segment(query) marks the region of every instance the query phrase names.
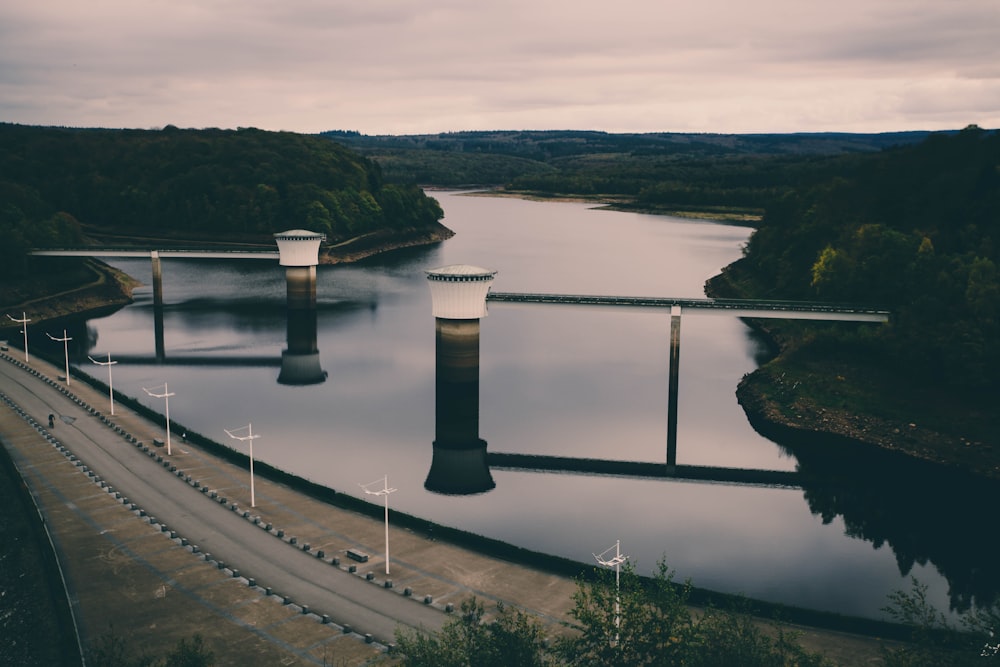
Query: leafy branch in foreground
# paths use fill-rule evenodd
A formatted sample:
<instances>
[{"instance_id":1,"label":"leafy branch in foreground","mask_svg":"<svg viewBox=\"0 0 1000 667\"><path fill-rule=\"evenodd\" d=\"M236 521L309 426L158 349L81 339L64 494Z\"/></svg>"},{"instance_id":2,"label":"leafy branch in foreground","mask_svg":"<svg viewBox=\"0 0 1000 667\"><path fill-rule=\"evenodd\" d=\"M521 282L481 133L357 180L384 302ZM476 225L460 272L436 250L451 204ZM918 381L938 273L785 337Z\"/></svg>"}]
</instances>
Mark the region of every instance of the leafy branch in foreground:
<instances>
[{"instance_id":1,"label":"leafy branch in foreground","mask_svg":"<svg viewBox=\"0 0 1000 667\"><path fill-rule=\"evenodd\" d=\"M986 661L1000 662L1000 640L997 635L1000 630L1000 606L995 604L988 608L975 610L962 617L959 628L949 623L944 614L935 608L927 599L927 586L913 577L910 591L897 591L889 595L890 604L882 610L895 620L912 628L910 643L903 646L884 650L883 663L888 667L958 667L966 665L981 665Z\"/></svg>"}]
</instances>

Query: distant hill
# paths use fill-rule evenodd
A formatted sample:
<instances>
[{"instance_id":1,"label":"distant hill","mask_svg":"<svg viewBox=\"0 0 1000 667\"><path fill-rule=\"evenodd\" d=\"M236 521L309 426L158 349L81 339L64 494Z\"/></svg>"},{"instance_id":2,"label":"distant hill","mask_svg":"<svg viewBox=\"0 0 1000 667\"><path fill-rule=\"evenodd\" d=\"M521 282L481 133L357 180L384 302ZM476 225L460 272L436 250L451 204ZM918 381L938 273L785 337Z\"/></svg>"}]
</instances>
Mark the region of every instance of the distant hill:
<instances>
[{"instance_id":1,"label":"distant hill","mask_svg":"<svg viewBox=\"0 0 1000 667\"><path fill-rule=\"evenodd\" d=\"M531 187L522 181L540 177L556 178L583 171L596 164L603 168L648 165L663 161L691 163L750 157L811 157L873 152L892 146L919 143L930 133L922 131L868 134L830 133L758 134L643 133L612 133L592 131L474 131L419 135L366 135L350 131L334 130L320 134L372 158L382 166L387 180L439 186L491 185Z\"/></svg>"}]
</instances>

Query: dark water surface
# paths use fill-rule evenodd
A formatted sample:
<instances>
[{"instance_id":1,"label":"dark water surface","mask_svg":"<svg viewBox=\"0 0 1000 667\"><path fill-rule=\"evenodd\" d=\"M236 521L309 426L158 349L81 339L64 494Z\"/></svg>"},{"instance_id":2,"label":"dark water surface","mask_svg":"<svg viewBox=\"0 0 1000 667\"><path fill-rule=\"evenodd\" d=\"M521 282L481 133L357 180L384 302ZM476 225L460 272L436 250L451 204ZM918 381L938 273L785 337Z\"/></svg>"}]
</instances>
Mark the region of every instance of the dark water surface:
<instances>
[{"instance_id":1,"label":"dark water surface","mask_svg":"<svg viewBox=\"0 0 1000 667\"><path fill-rule=\"evenodd\" d=\"M76 352L89 373L106 380L106 370L89 364L84 354L121 360L114 368L114 387L162 411L163 401L146 397L141 389L169 383L171 418L222 443L228 440L224 431L253 423L256 457L305 478L362 498L361 484L389 475L390 506L434 521L587 563L617 540L641 572L650 572L661 557L697 586L822 610L878 617L890 591L908 587L911 574L930 586L931 599L942 608L952 599L989 598L997 589L994 547L969 536L967 523L948 521L967 502L991 502L997 491L965 499L962 483L901 485L891 467L854 457L849 464L868 471L849 495L840 484L854 484L850 471L803 489L747 487L653 479L495 469L490 472L495 489L475 496L442 495L425 490L435 435L435 329L424 269L461 262L499 270L493 290L648 296L702 297L704 281L739 257L749 229L666 217L595 210L578 203L545 203L434 192L457 236L436 247L403 251L355 265L318 268L317 344L326 381L302 387L277 383L287 343L284 272L271 261L164 260L164 360L156 361L151 288L137 289L136 302L111 316L88 322L89 349ZM669 317L667 312L493 303L481 324L480 433L491 452L665 462ZM740 377L754 369L762 351L744 324L728 316L684 315L681 341L678 464L794 471L797 458L752 430L733 394ZM149 261L120 260L112 263L149 284ZM819 461L810 468L821 473L833 465Z\"/></svg>"}]
</instances>

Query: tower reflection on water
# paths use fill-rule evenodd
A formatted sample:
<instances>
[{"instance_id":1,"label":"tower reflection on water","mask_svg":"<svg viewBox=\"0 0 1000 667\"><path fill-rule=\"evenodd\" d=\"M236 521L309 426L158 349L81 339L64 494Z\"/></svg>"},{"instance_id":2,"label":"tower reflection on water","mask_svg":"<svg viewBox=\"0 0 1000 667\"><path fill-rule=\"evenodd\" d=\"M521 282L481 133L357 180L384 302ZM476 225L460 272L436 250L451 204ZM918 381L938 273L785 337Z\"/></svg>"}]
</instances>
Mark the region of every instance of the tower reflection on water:
<instances>
[{"instance_id":1,"label":"tower reflection on water","mask_svg":"<svg viewBox=\"0 0 1000 667\"><path fill-rule=\"evenodd\" d=\"M467 495L487 492L495 487L487 461L487 444L479 435L479 379L480 319L486 316L486 296L497 272L470 265L452 265L427 271L435 320L436 381L435 386L435 436L431 466L424 485L428 491L450 495Z\"/></svg>"}]
</instances>

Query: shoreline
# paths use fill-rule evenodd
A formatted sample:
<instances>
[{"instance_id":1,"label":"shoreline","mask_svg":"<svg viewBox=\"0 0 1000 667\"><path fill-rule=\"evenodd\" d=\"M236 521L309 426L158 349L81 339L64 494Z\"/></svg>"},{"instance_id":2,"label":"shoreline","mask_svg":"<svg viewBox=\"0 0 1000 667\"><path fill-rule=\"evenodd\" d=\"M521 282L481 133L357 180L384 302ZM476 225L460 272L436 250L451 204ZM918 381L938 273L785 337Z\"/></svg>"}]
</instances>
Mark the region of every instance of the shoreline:
<instances>
[{"instance_id":1,"label":"shoreline","mask_svg":"<svg viewBox=\"0 0 1000 667\"><path fill-rule=\"evenodd\" d=\"M897 414L890 416L840 407L824 400L822 393L830 383L839 384L845 395L852 390L852 382L862 388L854 391L874 391L883 388L882 401L899 392L893 392L893 379L867 369L865 364L842 360L807 358L794 358L797 354L780 335L761 321L744 319L748 326L764 338L772 349L771 359L741 379L735 394L754 430L780 444L782 440L799 441L810 436L819 436L834 447L841 443L868 447L987 479L1000 480L1000 456L996 455L997 443L987 442L955 432L945 432L926 422L933 421L919 404L900 403L893 406ZM739 259L705 282L705 293L711 297L743 297L742 291L733 281L733 272L738 270ZM959 414L952 421L957 424L967 423ZM920 397L933 403L935 395ZM970 413L977 411L974 406L965 406Z\"/></svg>"},{"instance_id":2,"label":"shoreline","mask_svg":"<svg viewBox=\"0 0 1000 667\"><path fill-rule=\"evenodd\" d=\"M96 276L91 282L51 294L45 294L14 304L0 304L0 308L8 312L31 311L31 327L56 323L66 319L90 318L108 315L133 302L132 292L141 282L98 259L88 258L85 267ZM433 227L426 229L410 229L399 232L382 230L347 240L320 250L319 265L331 265L356 262L377 255L403 249L436 244L454 236L454 232L439 222ZM5 318L0 323L0 339L16 339L20 326Z\"/></svg>"}]
</instances>

